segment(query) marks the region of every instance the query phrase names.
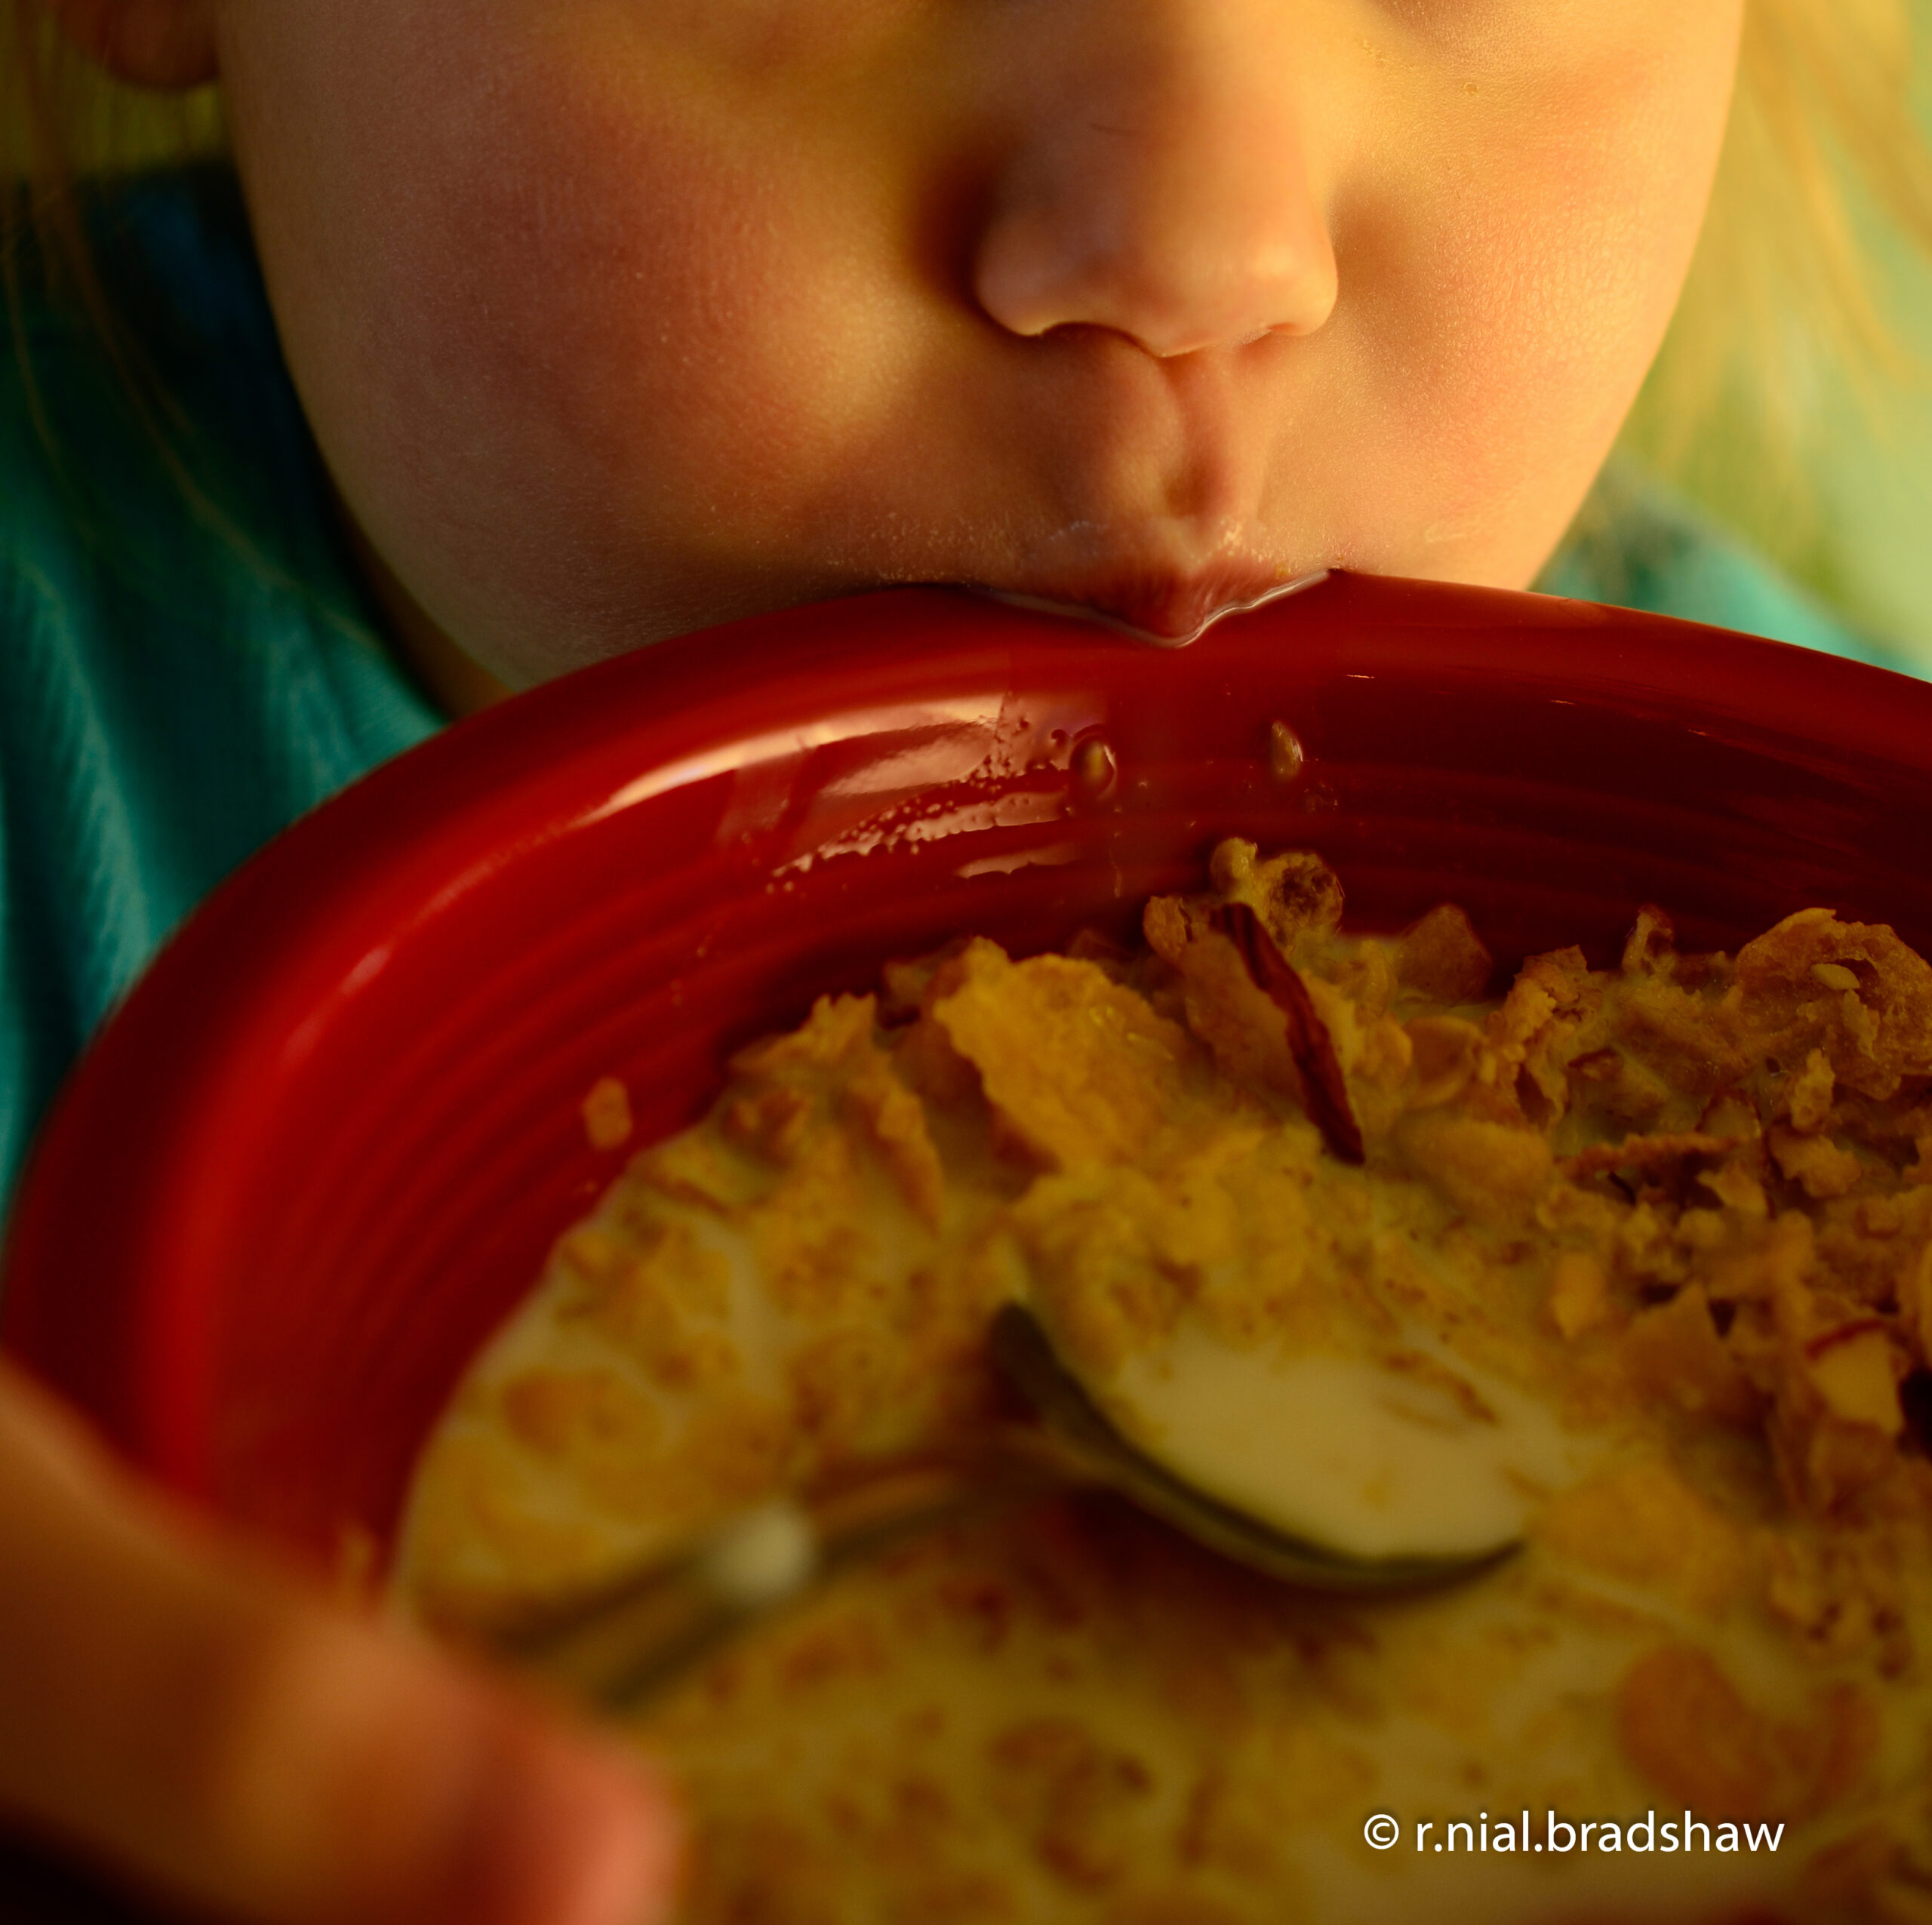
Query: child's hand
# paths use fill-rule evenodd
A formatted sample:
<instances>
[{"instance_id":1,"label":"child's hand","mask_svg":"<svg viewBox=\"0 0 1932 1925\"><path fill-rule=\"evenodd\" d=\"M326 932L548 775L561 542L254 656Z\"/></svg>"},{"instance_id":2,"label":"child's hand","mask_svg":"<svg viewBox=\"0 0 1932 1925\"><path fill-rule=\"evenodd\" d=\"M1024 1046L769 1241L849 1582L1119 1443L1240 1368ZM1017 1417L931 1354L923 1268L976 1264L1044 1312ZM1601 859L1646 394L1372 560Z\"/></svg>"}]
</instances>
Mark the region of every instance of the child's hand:
<instances>
[{"instance_id":1,"label":"child's hand","mask_svg":"<svg viewBox=\"0 0 1932 1925\"><path fill-rule=\"evenodd\" d=\"M119 1471L60 1407L15 1370L0 1363L0 1816L63 1839L158 1892L243 1918L318 1925L641 1925L668 1915L680 1827L665 1791L640 1762L566 1727L426 1648L316 1600L236 1548L209 1537Z\"/></svg>"}]
</instances>

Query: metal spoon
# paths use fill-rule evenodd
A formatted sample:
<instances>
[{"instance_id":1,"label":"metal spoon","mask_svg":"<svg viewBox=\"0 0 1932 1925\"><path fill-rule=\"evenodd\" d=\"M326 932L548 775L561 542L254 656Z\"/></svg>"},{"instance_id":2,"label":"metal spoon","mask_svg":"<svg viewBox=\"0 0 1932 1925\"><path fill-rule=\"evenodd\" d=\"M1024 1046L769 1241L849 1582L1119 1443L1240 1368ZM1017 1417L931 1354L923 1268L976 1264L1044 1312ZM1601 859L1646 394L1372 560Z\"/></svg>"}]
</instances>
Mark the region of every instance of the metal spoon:
<instances>
[{"instance_id":1,"label":"metal spoon","mask_svg":"<svg viewBox=\"0 0 1932 1925\"><path fill-rule=\"evenodd\" d=\"M998 1312L989 1335L992 1358L1001 1376L1038 1421L1009 1427L977 1449L880 1467L858 1481L811 1496L783 1495L740 1515L690 1544L561 1604L536 1610L497 1631L491 1641L497 1653L540 1673L582 1699L611 1711L631 1708L670 1682L721 1641L795 1598L826 1573L949 1519L1076 1487L1107 1487L1211 1550L1292 1586L1358 1594L1417 1588L1473 1576L1512 1553L1513 1541L1468 1555L1360 1558L1278 1530L1191 1485L1121 1435L1063 1360L1033 1313L1015 1302Z\"/></svg>"},{"instance_id":2,"label":"metal spoon","mask_svg":"<svg viewBox=\"0 0 1932 1925\"><path fill-rule=\"evenodd\" d=\"M1029 1309L1016 1302L1004 1305L994 1318L989 1342L1002 1378L1026 1401L1081 1481L1104 1485L1211 1550L1291 1585L1334 1591L1364 1593L1414 1588L1459 1579L1487 1568L1515 1551L1521 1539L1513 1536L1464 1553L1361 1556L1286 1530L1189 1481L1121 1433L1054 1345L1049 1333Z\"/></svg>"},{"instance_id":3,"label":"metal spoon","mask_svg":"<svg viewBox=\"0 0 1932 1925\"><path fill-rule=\"evenodd\" d=\"M948 1519L1064 1489L1068 1480L1045 1473L1023 1453L995 1450L875 1465L856 1482L814 1494L780 1493L687 1542L571 1598L523 1610L484 1634L494 1654L537 1673L582 1702L612 1712L632 1708L673 1681L727 1639L787 1604L830 1573Z\"/></svg>"}]
</instances>

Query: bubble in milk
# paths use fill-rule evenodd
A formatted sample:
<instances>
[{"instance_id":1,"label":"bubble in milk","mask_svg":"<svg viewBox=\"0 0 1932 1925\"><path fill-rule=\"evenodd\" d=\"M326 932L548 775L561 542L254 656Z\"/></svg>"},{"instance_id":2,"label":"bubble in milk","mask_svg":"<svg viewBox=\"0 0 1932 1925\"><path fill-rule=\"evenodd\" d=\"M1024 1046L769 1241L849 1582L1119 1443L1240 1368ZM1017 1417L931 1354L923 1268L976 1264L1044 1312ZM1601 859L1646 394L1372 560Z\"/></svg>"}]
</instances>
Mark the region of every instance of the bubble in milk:
<instances>
[{"instance_id":1,"label":"bubble in milk","mask_svg":"<svg viewBox=\"0 0 1932 1925\"><path fill-rule=\"evenodd\" d=\"M1092 736L1077 743L1071 757L1070 768L1075 786L1083 798L1094 801L1103 800L1112 792L1118 776L1118 761L1110 746L1103 738Z\"/></svg>"}]
</instances>

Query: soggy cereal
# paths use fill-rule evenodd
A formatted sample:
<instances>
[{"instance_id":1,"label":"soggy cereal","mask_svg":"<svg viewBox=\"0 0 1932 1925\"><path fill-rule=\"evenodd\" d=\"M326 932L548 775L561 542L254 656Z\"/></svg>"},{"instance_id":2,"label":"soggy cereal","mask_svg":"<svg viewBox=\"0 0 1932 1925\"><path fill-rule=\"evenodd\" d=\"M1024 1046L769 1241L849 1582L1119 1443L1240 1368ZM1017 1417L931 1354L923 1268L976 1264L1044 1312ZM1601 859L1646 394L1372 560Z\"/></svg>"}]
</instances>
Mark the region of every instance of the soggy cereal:
<instances>
[{"instance_id":1,"label":"soggy cereal","mask_svg":"<svg viewBox=\"0 0 1932 1925\"><path fill-rule=\"evenodd\" d=\"M982 939L888 970L878 994L823 998L798 1030L742 1050L704 1121L640 1153L592 1216L561 1238L537 1294L473 1366L418 1470L398 1582L426 1619L460 1628L568 1591L765 1496L971 1434L995 1414L983 1334L999 1304L1023 1295L1127 1424L1204 1343L1294 1384L1366 1376L1443 1424L1491 1436L1528 1536L1523 1554L1457 1589L1380 1601L1297 1595L1224 1564L1102 1497L1068 1498L947 1527L893 1551L697 1670L638 1721L687 1782L697 1826L694 1920L1103 1920L1137 1925L1616 1916L1714 1920L1777 1898L1793 1919L1932 1918L1932 1699L1924 1644L1932 1622L1932 969L1889 930L1806 910L1727 956L1679 955L1667 916L1644 909L1614 970L1567 949L1531 958L1494 1001L1489 957L1460 911L1440 908L1398 938L1343 935L1340 884L1317 856L1223 844L1203 896L1151 902L1135 955L1094 939L1021 961ZM1460 1859L1364 1844L1367 1816L1505 1817L1560 1814L1783 1822L1776 1855L1533 1856L1522 1840ZM1290 1413L1255 1447L1300 1450ZM1294 979L1271 986L1251 924Z\"/></svg>"}]
</instances>

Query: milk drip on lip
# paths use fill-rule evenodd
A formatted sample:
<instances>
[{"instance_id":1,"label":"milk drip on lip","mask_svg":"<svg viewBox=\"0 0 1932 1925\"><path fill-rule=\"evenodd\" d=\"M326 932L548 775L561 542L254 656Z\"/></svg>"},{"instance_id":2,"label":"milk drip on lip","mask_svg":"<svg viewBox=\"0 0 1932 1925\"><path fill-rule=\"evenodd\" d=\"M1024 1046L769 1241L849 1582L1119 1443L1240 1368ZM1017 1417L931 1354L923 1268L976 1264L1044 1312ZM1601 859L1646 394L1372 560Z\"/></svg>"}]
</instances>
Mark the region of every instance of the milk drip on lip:
<instances>
[{"instance_id":1,"label":"milk drip on lip","mask_svg":"<svg viewBox=\"0 0 1932 1925\"><path fill-rule=\"evenodd\" d=\"M1155 633L1089 604L974 585L974 592L1006 605L1093 623L1158 648L1176 649L1190 645L1224 617L1247 612L1313 587L1327 580L1331 570L1323 568L1272 586L1254 596L1232 601L1214 608L1189 632L1176 636Z\"/></svg>"}]
</instances>

